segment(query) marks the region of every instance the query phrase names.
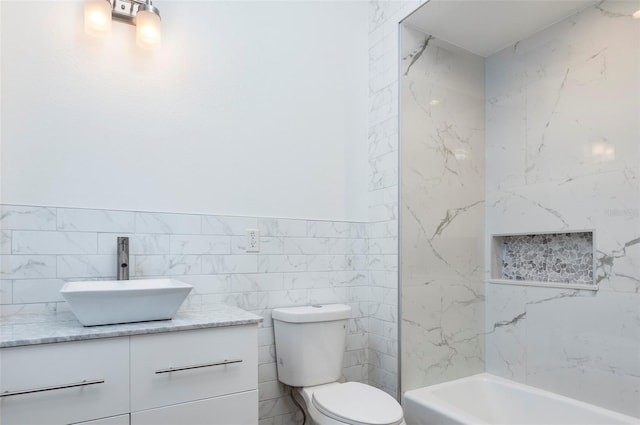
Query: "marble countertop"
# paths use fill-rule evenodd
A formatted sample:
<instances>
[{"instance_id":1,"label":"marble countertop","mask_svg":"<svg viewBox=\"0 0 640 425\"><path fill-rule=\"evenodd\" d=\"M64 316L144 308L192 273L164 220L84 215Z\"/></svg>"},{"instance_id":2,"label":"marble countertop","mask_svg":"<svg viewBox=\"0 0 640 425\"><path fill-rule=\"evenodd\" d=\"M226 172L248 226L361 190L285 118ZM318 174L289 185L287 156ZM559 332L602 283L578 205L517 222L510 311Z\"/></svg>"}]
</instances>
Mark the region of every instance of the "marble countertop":
<instances>
[{"instance_id":1,"label":"marble countertop","mask_svg":"<svg viewBox=\"0 0 640 425\"><path fill-rule=\"evenodd\" d=\"M261 317L238 308L225 305L212 305L205 309L194 311L179 311L173 319L169 320L85 327L81 325L72 313L68 311L59 313L42 314L14 315L0 321L0 348L13 347L38 344L62 342L135 335L207 328L260 323Z\"/></svg>"}]
</instances>

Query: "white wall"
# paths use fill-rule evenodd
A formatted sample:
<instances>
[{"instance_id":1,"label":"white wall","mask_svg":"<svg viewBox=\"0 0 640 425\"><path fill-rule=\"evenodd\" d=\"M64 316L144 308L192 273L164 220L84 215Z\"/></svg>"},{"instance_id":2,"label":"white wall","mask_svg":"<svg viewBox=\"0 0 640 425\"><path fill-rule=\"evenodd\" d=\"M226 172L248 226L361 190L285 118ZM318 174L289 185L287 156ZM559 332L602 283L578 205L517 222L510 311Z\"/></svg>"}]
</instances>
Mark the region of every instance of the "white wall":
<instances>
[{"instance_id":1,"label":"white wall","mask_svg":"<svg viewBox=\"0 0 640 425\"><path fill-rule=\"evenodd\" d=\"M79 1L50 2L2 1L1 53L2 65L2 124L1 203L8 204L348 220L364 220L367 213L367 5L363 2L263 2L157 1L163 17L163 45L151 54L136 47L133 27L115 21L110 39L102 41L91 38L83 33L83 3Z\"/></svg>"}]
</instances>

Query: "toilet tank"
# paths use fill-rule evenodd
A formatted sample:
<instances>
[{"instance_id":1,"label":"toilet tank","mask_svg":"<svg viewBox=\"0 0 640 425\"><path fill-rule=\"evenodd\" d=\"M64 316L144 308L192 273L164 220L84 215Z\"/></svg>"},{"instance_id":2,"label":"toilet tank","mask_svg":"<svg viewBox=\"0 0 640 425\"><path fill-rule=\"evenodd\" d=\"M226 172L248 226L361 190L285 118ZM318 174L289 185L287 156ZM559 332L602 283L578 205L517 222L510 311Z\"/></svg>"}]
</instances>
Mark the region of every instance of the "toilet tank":
<instances>
[{"instance_id":1,"label":"toilet tank","mask_svg":"<svg viewBox=\"0 0 640 425\"><path fill-rule=\"evenodd\" d=\"M336 381L340 378L341 374L346 341L348 319L351 315L351 309L348 305L340 304L332 304L273 309L272 314L274 325L277 368L279 381L294 387L303 387L323 384Z\"/></svg>"}]
</instances>

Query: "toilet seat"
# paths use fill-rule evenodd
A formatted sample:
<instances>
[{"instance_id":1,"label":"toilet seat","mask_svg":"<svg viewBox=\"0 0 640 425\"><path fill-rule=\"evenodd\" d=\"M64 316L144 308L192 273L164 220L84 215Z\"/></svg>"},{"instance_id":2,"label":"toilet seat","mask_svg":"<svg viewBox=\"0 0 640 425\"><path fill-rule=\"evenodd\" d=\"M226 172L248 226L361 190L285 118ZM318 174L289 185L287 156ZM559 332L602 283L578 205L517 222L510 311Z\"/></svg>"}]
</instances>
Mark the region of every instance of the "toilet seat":
<instances>
[{"instance_id":1,"label":"toilet seat","mask_svg":"<svg viewBox=\"0 0 640 425\"><path fill-rule=\"evenodd\" d=\"M398 402L392 397L383 391L365 384L354 382L349 382L320 388L313 392L312 401L315 408L323 414L336 420L351 425L397 425L402 423L403 417L403 412Z\"/></svg>"}]
</instances>

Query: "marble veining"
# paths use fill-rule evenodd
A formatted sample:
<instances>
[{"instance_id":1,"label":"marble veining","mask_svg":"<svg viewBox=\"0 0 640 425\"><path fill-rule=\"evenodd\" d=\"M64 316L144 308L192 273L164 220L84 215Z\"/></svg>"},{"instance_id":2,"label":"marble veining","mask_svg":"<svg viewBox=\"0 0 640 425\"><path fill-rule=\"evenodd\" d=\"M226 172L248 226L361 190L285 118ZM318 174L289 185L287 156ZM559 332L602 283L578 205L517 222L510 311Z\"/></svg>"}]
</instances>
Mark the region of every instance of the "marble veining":
<instances>
[{"instance_id":1,"label":"marble veining","mask_svg":"<svg viewBox=\"0 0 640 425\"><path fill-rule=\"evenodd\" d=\"M402 391L408 390L484 371L484 331L482 321L484 306L484 293L482 241L484 229L484 66L483 59L430 35L402 27L402 146L401 228L402 324Z\"/></svg>"},{"instance_id":2,"label":"marble veining","mask_svg":"<svg viewBox=\"0 0 640 425\"><path fill-rule=\"evenodd\" d=\"M575 257L566 263L568 251L560 253L561 243L552 250L561 258L548 263L551 251L528 250L534 246L525 241L512 251L531 256L505 266L511 278L557 280L556 288L488 284L485 288L486 371L640 418L640 339L640 218L639 141L640 23L630 17L638 6L626 1L602 1L486 59L487 186L486 264L498 269L501 261L491 254L493 235L552 232L562 236L571 229L592 229L595 236L592 243L587 237L576 241ZM565 280L578 280L599 290L571 290ZM592 276L587 267L595 262ZM554 273L546 274L555 266L560 266ZM487 274L488 281L498 276Z\"/></svg>"},{"instance_id":3,"label":"marble veining","mask_svg":"<svg viewBox=\"0 0 640 425\"><path fill-rule=\"evenodd\" d=\"M102 338L177 331L195 329L260 323L263 319L259 316L237 308L225 305L215 305L202 310L179 311L174 318L169 320L85 327L80 324L70 312L63 312L56 314L49 314L31 315L27 317L10 317L0 321L0 348L15 347L19 346L84 340Z\"/></svg>"}]
</instances>

